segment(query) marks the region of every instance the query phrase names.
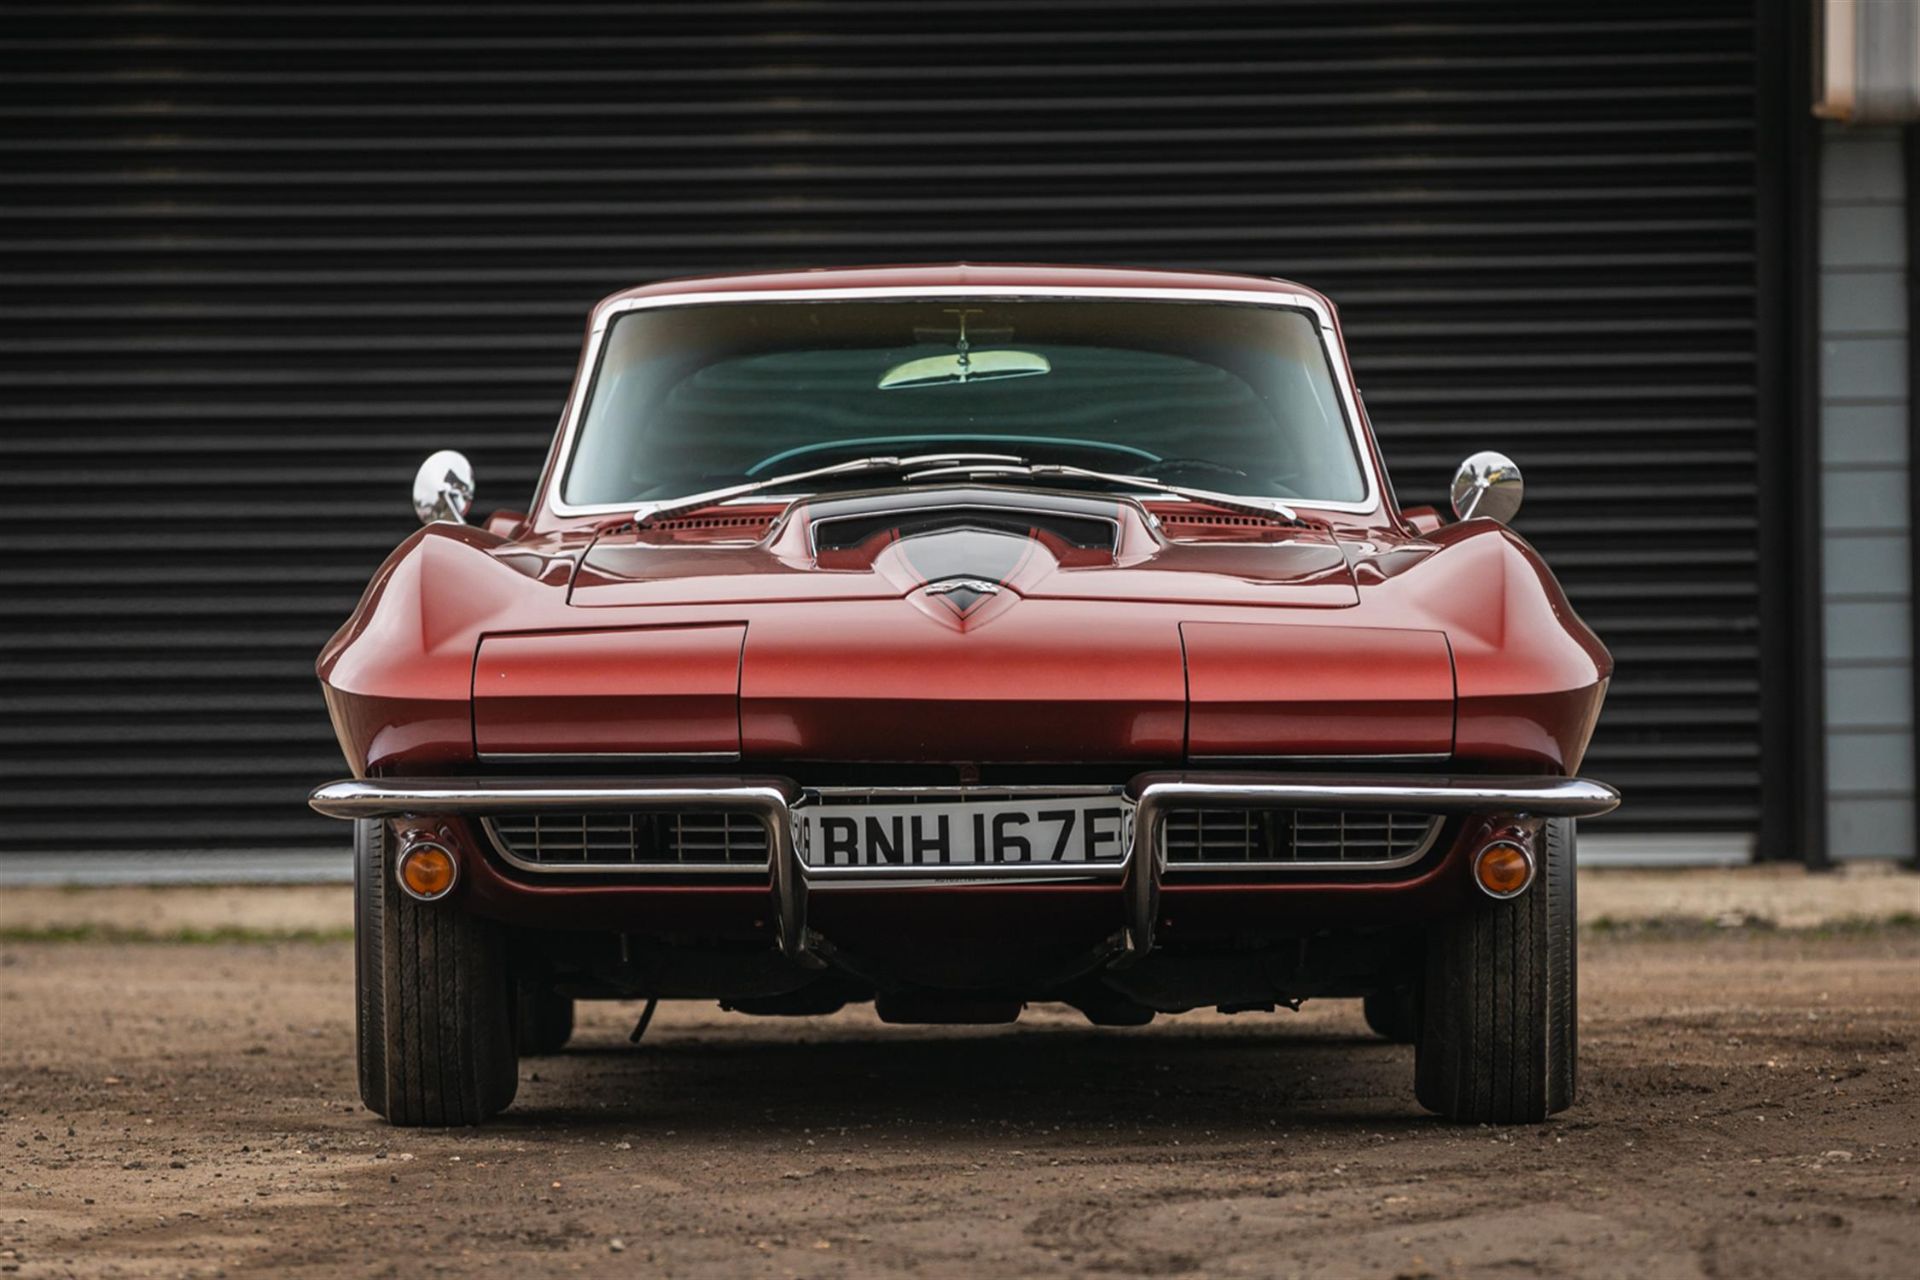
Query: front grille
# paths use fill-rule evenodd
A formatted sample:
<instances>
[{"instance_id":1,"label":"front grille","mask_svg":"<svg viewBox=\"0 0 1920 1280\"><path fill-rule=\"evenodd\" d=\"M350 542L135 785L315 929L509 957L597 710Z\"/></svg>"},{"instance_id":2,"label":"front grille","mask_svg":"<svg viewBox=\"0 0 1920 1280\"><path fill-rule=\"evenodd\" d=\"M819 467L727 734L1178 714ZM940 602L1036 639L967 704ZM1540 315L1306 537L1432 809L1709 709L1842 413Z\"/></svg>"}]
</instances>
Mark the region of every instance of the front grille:
<instances>
[{"instance_id":1,"label":"front grille","mask_svg":"<svg viewBox=\"0 0 1920 1280\"><path fill-rule=\"evenodd\" d=\"M540 870L654 868L665 870L761 870L771 864L766 828L758 818L745 812L701 811L554 813L515 814L487 819L485 825L499 854L514 864Z\"/></svg>"},{"instance_id":2,"label":"front grille","mask_svg":"<svg viewBox=\"0 0 1920 1280\"><path fill-rule=\"evenodd\" d=\"M1443 819L1429 814L1372 811L1185 809L1168 811L1163 832L1169 866L1327 865L1348 866L1392 866L1408 863L1428 851L1436 837Z\"/></svg>"}]
</instances>

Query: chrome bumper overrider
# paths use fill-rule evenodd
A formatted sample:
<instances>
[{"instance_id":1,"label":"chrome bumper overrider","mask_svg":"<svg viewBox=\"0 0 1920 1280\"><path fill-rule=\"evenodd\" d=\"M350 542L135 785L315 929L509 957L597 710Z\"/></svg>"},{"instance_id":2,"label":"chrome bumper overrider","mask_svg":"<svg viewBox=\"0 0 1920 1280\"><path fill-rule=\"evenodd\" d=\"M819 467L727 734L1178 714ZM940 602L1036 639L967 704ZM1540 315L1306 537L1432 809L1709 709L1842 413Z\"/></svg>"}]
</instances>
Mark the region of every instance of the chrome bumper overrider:
<instances>
[{"instance_id":1,"label":"chrome bumper overrider","mask_svg":"<svg viewBox=\"0 0 1920 1280\"><path fill-rule=\"evenodd\" d=\"M309 805L323 815L346 819L444 815L476 816L545 810L731 809L752 813L767 825L771 880L779 949L797 962L820 964L807 924L809 882L856 879L894 883L1083 878L1120 873L1125 907L1124 949L1133 956L1151 951L1160 889L1167 867L1162 834L1170 808L1325 808L1554 817L1593 817L1618 805L1618 792L1595 781L1549 777L1483 777L1339 776L1171 772L1140 774L1124 790L1135 806L1132 840L1120 865L1078 871L1062 864L1013 864L963 867L811 868L804 865L794 837L794 813L807 796L797 782L777 777L622 779L355 779L330 783L313 791Z\"/></svg>"}]
</instances>

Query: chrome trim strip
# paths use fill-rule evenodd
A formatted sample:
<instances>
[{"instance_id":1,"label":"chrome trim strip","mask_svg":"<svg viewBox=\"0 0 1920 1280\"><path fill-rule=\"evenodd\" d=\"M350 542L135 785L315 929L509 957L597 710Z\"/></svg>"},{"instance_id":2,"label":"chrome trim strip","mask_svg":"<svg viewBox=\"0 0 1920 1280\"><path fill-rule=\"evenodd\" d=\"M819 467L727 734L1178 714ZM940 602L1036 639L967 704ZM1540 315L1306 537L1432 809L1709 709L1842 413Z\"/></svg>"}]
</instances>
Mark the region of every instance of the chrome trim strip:
<instances>
[{"instance_id":1,"label":"chrome trim strip","mask_svg":"<svg viewBox=\"0 0 1920 1280\"><path fill-rule=\"evenodd\" d=\"M1152 800L1166 808L1184 800L1185 807L1389 810L1450 814L1497 813L1547 817L1594 817L1618 807L1619 793L1607 785L1584 779L1546 776L1530 777L1356 776L1169 772L1140 774L1129 782L1126 792L1138 801Z\"/></svg>"},{"instance_id":2,"label":"chrome trim strip","mask_svg":"<svg viewBox=\"0 0 1920 1280\"><path fill-rule=\"evenodd\" d=\"M412 778L343 780L319 787L310 795L309 806L325 816L347 819L399 817L413 815L481 815L550 809L609 811L686 807L741 809L769 818L777 816L783 828L788 809L800 796L799 788L789 780L775 777L687 778L649 779L544 779Z\"/></svg>"},{"instance_id":3,"label":"chrome trim strip","mask_svg":"<svg viewBox=\"0 0 1920 1280\"><path fill-rule=\"evenodd\" d=\"M895 300L965 298L1216 302L1307 311L1316 320L1324 353L1339 393L1349 435L1367 489L1362 500L1350 502L1298 498L1292 504L1313 509L1365 514L1380 507L1383 489L1363 433L1353 373L1341 355L1331 311L1317 299L1304 294L1251 290L1076 286L942 285L911 287L826 287L806 289L723 291L619 299L594 308L580 374L563 410L558 442L540 482L541 509L565 517L631 512L635 502L575 505L564 502L559 489L571 463L589 389L598 373L602 351L613 320L629 312L667 307L779 301L840 300Z\"/></svg>"},{"instance_id":4,"label":"chrome trim strip","mask_svg":"<svg viewBox=\"0 0 1920 1280\"><path fill-rule=\"evenodd\" d=\"M738 751L712 751L708 752L562 752L548 753L532 752L510 753L478 752L475 758L485 764L536 764L620 762L701 762L722 763L737 762L742 758Z\"/></svg>"},{"instance_id":5,"label":"chrome trim strip","mask_svg":"<svg viewBox=\"0 0 1920 1280\"><path fill-rule=\"evenodd\" d=\"M1241 766L1315 764L1401 764L1446 762L1452 758L1450 751L1434 753L1327 754L1225 755L1193 755L1190 759L1212 765L1237 765Z\"/></svg>"},{"instance_id":6,"label":"chrome trim strip","mask_svg":"<svg viewBox=\"0 0 1920 1280\"><path fill-rule=\"evenodd\" d=\"M1019 881L1062 881L1095 882L1122 878L1125 871L1125 854L1118 860L1095 863L1081 862L935 864L850 867L805 866L807 880L824 883L856 881L883 884L904 882L943 887L956 884ZM953 874L941 875L942 870Z\"/></svg>"},{"instance_id":7,"label":"chrome trim strip","mask_svg":"<svg viewBox=\"0 0 1920 1280\"><path fill-rule=\"evenodd\" d=\"M924 797L937 802L949 802L988 798L997 795L1045 797L1120 796L1126 794L1127 786L1115 784L1001 784L968 783L964 784L930 785L825 786L804 788L801 804L814 804L825 800L892 799L908 799Z\"/></svg>"}]
</instances>

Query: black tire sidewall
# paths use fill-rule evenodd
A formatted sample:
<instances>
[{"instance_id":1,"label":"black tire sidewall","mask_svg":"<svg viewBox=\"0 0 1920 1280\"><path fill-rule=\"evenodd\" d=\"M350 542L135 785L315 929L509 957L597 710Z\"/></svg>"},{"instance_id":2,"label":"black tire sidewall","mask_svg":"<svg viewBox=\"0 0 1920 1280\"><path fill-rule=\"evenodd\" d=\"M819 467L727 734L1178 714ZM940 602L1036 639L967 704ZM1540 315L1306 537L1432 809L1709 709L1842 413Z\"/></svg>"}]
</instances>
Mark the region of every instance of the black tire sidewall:
<instances>
[{"instance_id":1,"label":"black tire sidewall","mask_svg":"<svg viewBox=\"0 0 1920 1280\"><path fill-rule=\"evenodd\" d=\"M368 1109L383 1116L387 1113L383 930L385 899L385 823L363 819L354 822L354 882L356 1049L360 1098Z\"/></svg>"}]
</instances>

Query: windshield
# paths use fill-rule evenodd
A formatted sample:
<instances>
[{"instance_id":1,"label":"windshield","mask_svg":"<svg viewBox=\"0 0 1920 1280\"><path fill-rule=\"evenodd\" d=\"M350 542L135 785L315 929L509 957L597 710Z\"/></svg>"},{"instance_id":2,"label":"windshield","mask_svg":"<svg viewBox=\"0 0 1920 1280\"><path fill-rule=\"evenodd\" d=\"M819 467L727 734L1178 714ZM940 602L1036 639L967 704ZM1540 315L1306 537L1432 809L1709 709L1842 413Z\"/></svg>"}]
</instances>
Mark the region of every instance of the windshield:
<instances>
[{"instance_id":1,"label":"windshield","mask_svg":"<svg viewBox=\"0 0 1920 1280\"><path fill-rule=\"evenodd\" d=\"M660 307L624 313L611 326L560 492L575 507L656 502L875 454L991 453L1150 477L1230 493L1306 501L1357 502L1367 495L1361 465L1313 319L1300 311L1255 305L1179 301L902 299L873 301L803 300Z\"/></svg>"}]
</instances>

